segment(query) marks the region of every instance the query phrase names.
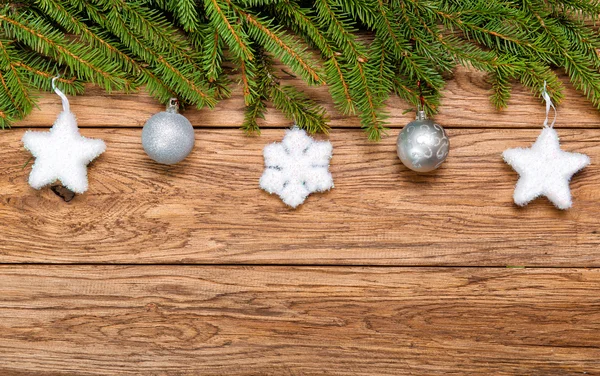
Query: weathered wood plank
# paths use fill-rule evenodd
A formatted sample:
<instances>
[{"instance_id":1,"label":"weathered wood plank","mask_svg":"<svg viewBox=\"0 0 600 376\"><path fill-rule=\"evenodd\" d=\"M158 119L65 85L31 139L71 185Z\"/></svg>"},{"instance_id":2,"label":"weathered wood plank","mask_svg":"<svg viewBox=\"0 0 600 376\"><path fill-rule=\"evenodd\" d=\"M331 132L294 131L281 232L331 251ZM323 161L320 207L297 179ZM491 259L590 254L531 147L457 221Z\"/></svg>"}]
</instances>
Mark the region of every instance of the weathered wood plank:
<instances>
[{"instance_id":1,"label":"weathered wood plank","mask_svg":"<svg viewBox=\"0 0 600 376\"><path fill-rule=\"evenodd\" d=\"M594 270L561 269L391 268L195 267L0 266L0 373L4 375L143 375L451 375L575 375L600 373L600 271Z\"/></svg>"},{"instance_id":2,"label":"weathered wood plank","mask_svg":"<svg viewBox=\"0 0 600 376\"><path fill-rule=\"evenodd\" d=\"M335 130L330 137L335 148L331 166L336 187L330 192L310 196L305 204L295 211L285 207L278 198L258 189L258 180L263 170L262 147L268 143L282 138L284 130L266 130L261 137L246 137L236 130L198 130L196 148L185 162L171 167L158 165L145 156L141 146L139 129L83 129L83 135L105 138L109 150L90 167L90 190L66 204L48 188L37 191L26 185L30 166L23 168L30 155L19 144L23 130L4 131L0 140L0 262L147 263L245 263L433 265L507 265L600 266L600 167L600 134L594 130L559 130L564 149L590 154L593 164L573 178L574 207L565 213L556 209L542 198L521 209L512 204L512 191L518 176L500 158L505 148L530 145L540 130L450 130L451 152L449 160L435 173L419 175L406 169L396 157L394 136L379 143L368 143L359 130Z\"/></svg>"},{"instance_id":3,"label":"weathered wood plank","mask_svg":"<svg viewBox=\"0 0 600 376\"><path fill-rule=\"evenodd\" d=\"M456 71L453 79L447 84L439 114L436 119L442 124L453 127L482 128L490 127L501 128L519 128L536 127L542 124L544 114L544 108L539 99L535 99L528 90L516 84L508 108L497 112L489 102L490 86L487 82L485 73L460 68ZM80 126L141 127L150 116L164 108L145 93L128 95L120 94L108 95L97 87L88 87L85 95L71 98L71 108L78 117ZM556 127L598 128L600 124L600 112L589 103L582 94L576 92L568 82L567 78L562 76L565 86L565 100L559 108L560 114ZM242 124L244 103L240 90L235 90L231 99L221 101L213 111L206 109L201 110L191 109L184 113L195 127L232 127L237 128ZM307 87L300 79L289 79L282 82L300 87L329 111L332 127L360 127L359 119L353 116L344 116L335 110L326 87ZM55 94L43 93L40 98L39 109L34 110L27 118L14 126L20 127L48 126L52 124L61 109L60 100ZM394 97L388 103L391 127L401 127L414 117L414 113L401 114L411 106ZM276 110L270 110L262 127L278 127L290 125L290 121L286 119Z\"/></svg>"}]
</instances>

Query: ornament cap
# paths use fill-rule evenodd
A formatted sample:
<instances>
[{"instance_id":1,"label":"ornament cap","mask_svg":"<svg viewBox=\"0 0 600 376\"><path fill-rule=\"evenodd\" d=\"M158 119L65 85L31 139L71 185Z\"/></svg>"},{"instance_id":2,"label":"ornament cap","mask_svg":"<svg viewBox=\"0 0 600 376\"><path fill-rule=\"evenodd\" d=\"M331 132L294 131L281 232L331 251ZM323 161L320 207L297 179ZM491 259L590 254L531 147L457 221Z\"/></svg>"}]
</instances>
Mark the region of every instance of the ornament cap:
<instances>
[{"instance_id":1,"label":"ornament cap","mask_svg":"<svg viewBox=\"0 0 600 376\"><path fill-rule=\"evenodd\" d=\"M170 97L169 102L166 107L166 112L173 113L178 113L179 103L179 102L177 98L171 98Z\"/></svg>"},{"instance_id":2,"label":"ornament cap","mask_svg":"<svg viewBox=\"0 0 600 376\"><path fill-rule=\"evenodd\" d=\"M416 120L426 120L427 118L427 116L424 110L419 110L417 111Z\"/></svg>"}]
</instances>

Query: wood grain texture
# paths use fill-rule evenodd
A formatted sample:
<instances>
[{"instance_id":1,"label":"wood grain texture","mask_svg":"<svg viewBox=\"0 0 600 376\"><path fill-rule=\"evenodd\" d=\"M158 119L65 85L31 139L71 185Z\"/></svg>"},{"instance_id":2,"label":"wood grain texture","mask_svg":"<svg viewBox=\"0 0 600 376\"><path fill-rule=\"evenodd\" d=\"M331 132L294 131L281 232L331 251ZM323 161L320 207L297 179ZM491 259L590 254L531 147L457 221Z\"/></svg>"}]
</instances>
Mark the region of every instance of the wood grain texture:
<instances>
[{"instance_id":1,"label":"wood grain texture","mask_svg":"<svg viewBox=\"0 0 600 376\"><path fill-rule=\"evenodd\" d=\"M0 333L0 374L5 375L393 375L590 375L600 373L600 272L596 270L556 269L364 268L224 267L0 266Z\"/></svg>"},{"instance_id":2,"label":"wood grain texture","mask_svg":"<svg viewBox=\"0 0 600 376\"><path fill-rule=\"evenodd\" d=\"M453 265L492 266L515 265L560 266L600 266L600 167L600 134L594 130L559 130L564 150L587 153L593 164L574 177L571 186L574 197L574 209L559 212L544 197L522 209L512 203L512 194L517 175L500 157L505 148L531 145L541 130L484 130L450 129L451 155L438 172L420 175L406 169L398 160L395 150L395 131L381 143L368 143L360 130L337 130L330 136L335 149L331 169L336 184L331 192L313 195L297 210L288 209L279 199L258 189L258 180L263 170L262 148L268 143L282 138L284 130L266 130L261 137L245 137L237 130L198 130L195 150L183 163L169 167L153 163L142 151L139 129L83 129L83 135L104 138L109 149L89 168L90 190L67 203L47 188L37 191L26 185L30 167L22 168L29 156L19 142L24 130L6 131L0 139L0 230L3 240L0 244L0 263L187 263L413 265Z\"/></svg>"},{"instance_id":3,"label":"wood grain texture","mask_svg":"<svg viewBox=\"0 0 600 376\"><path fill-rule=\"evenodd\" d=\"M512 204L512 192L517 176L499 156L505 148L530 145L540 132L544 106L517 84L507 110L496 112L489 103L485 74L459 69L448 83L437 120L447 127L451 140L451 156L438 172L419 175L404 168L395 153L396 128L381 143L369 143L359 129L333 129L330 138L335 148L331 168L336 186L331 192L313 195L295 211L257 187L263 168L262 147L283 137L283 129L266 129L261 137L245 137L238 129L243 117L243 102L239 91L212 110L189 110L184 113L197 128L195 149L185 162L172 167L155 164L143 152L140 141L142 123L163 107L146 94L107 94L91 86L85 95L70 99L79 123L85 136L104 138L109 149L89 168L90 190L65 203L60 189L33 190L27 185L29 153L21 147L22 128L51 126L61 108L56 95L44 93L39 108L12 130L0 133L0 265L0 281L0 376L142 375L146 376L239 375L499 375L600 375L600 269L578 269L574 267L600 267L600 131L600 113L567 84L557 123L564 150L588 153L593 163L571 181L575 208L561 212L542 198L521 209ZM329 110L333 128L358 128L358 120L335 112L325 87L308 88L297 79L284 82L300 86ZM392 129L410 122L411 114L401 115L408 106L395 98L388 103ZM290 123L273 110L262 125L266 128L282 128ZM507 265L553 266L546 269L487 268ZM173 264L171 265L77 265L79 264ZM64 263L74 265L25 265L21 263ZM241 264L195 266L178 264ZM386 265L382 267L356 267L351 265Z\"/></svg>"},{"instance_id":4,"label":"wood grain texture","mask_svg":"<svg viewBox=\"0 0 600 376\"><path fill-rule=\"evenodd\" d=\"M495 110L489 100L491 86L487 81L485 73L462 68L458 68L445 88L439 114L435 119L445 126L475 128L525 128L541 126L544 116L544 107L540 100L533 97L528 90L516 84L507 109L500 111ZM72 110L78 118L80 127L141 127L150 116L165 109L145 92L126 95L117 93L109 95L99 88L88 86L85 95L70 98ZM592 128L597 129L600 125L600 112L569 84L567 79L563 74L562 79L565 84L565 99L559 109L560 113L556 127ZM244 103L241 91L236 89L230 99L220 101L214 110L204 110L188 109L184 115L197 127L228 127L239 128L242 123ZM344 116L335 110L326 87L307 87L300 79L288 78L281 82L302 88L308 95L326 108L329 114L331 127L360 127L359 119L354 116ZM61 110L60 100L54 93L40 93L39 109L35 109L28 117L14 126L18 127L31 127L50 126ZM392 128L401 127L414 118L414 112L402 115L403 111L412 107L394 96L388 102L387 106L390 114L389 121ZM283 117L277 110L271 109L262 123L263 128L288 126L292 123Z\"/></svg>"}]
</instances>

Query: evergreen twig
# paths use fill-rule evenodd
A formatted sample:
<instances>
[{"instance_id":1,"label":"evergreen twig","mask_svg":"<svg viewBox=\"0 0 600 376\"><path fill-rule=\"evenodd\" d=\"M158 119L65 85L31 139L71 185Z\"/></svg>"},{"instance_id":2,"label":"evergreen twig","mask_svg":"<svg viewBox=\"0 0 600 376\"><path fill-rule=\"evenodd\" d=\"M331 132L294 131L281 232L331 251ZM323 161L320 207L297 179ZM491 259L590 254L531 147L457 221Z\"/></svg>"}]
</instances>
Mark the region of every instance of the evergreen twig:
<instances>
[{"instance_id":1,"label":"evergreen twig","mask_svg":"<svg viewBox=\"0 0 600 376\"><path fill-rule=\"evenodd\" d=\"M0 6L0 128L26 115L35 105L35 90L51 90L50 78L60 73L63 90L72 95L83 92L83 83L92 83L109 90L131 91L143 86L161 102L175 95L185 104L211 107L220 99L229 95L229 75L233 72L242 88L246 109L243 130L256 134L269 103L310 132L328 130L325 111L298 89L280 82L273 61L277 60L311 85L327 84L334 104L343 114L357 114L370 140L378 140L386 130L385 100L393 93L415 106L419 98L416 82L422 82L425 112L436 113L448 73L460 64L487 72L492 102L498 109L506 106L514 83L518 82L539 97L541 84L546 81L550 95L558 103L562 97L562 85L555 71L565 71L572 84L600 110L600 37L594 24L600 17L600 0L465 0L460 2L448 0L67 0L28 0Z\"/></svg>"}]
</instances>

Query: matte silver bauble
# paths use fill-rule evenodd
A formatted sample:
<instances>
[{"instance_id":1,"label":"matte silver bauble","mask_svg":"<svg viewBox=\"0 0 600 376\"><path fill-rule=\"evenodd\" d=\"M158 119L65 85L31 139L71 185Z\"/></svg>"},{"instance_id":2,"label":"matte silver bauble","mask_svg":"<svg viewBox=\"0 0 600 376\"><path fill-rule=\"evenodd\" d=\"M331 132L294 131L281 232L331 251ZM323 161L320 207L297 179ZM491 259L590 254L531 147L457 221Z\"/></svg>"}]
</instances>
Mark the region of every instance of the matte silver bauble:
<instances>
[{"instance_id":1,"label":"matte silver bauble","mask_svg":"<svg viewBox=\"0 0 600 376\"><path fill-rule=\"evenodd\" d=\"M156 162L169 165L177 163L185 159L192 150L195 142L194 130L190 122L182 115L177 113L177 103L176 99L171 99L170 103L167 107L166 111L158 113L152 116L145 124L142 131L142 144L146 153Z\"/></svg>"},{"instance_id":2,"label":"matte silver bauble","mask_svg":"<svg viewBox=\"0 0 600 376\"><path fill-rule=\"evenodd\" d=\"M424 111L418 111L417 119L407 124L400 133L397 140L397 152L400 159L405 166L412 170L419 172L426 172L431 171L439 167L445 160L448 154L449 148L449 140L442 126L426 118Z\"/></svg>"}]
</instances>

